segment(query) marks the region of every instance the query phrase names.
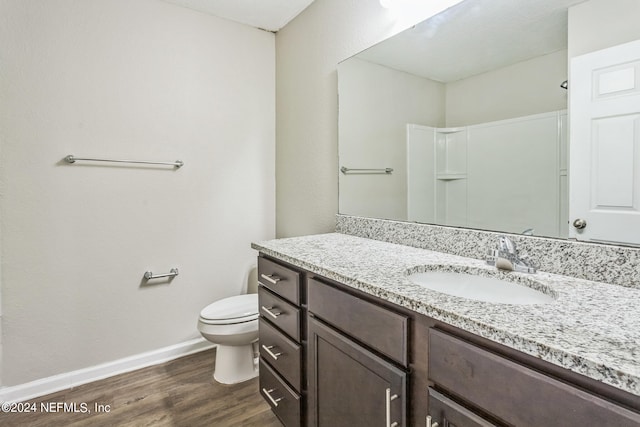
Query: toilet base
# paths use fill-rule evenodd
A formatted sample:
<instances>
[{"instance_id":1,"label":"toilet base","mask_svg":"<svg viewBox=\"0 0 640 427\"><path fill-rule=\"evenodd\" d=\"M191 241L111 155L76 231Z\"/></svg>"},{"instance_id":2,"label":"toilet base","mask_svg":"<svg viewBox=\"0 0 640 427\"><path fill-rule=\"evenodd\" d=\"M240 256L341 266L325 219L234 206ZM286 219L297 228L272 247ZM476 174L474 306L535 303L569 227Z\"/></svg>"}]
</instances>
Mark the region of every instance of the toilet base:
<instances>
[{"instance_id":1,"label":"toilet base","mask_svg":"<svg viewBox=\"0 0 640 427\"><path fill-rule=\"evenodd\" d=\"M258 366L255 362L254 357L254 346L252 342L251 344L240 346L232 346L218 345L216 352L215 368L213 376L216 381L223 384L236 384L257 377L258 373Z\"/></svg>"}]
</instances>

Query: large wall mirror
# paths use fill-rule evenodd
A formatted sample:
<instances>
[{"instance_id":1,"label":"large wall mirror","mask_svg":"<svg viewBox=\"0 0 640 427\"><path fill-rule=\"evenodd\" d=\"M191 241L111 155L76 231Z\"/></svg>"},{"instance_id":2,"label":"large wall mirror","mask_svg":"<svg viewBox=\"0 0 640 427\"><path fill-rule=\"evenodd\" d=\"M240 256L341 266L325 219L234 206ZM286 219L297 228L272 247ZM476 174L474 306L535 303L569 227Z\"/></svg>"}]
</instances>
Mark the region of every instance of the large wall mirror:
<instances>
[{"instance_id":1,"label":"large wall mirror","mask_svg":"<svg viewBox=\"0 0 640 427\"><path fill-rule=\"evenodd\" d=\"M568 79L567 27L568 8L582 0L467 0L339 64L338 69L339 115L339 210L342 214L438 224L564 238L569 236L568 192L567 91L565 83Z\"/></svg>"}]
</instances>

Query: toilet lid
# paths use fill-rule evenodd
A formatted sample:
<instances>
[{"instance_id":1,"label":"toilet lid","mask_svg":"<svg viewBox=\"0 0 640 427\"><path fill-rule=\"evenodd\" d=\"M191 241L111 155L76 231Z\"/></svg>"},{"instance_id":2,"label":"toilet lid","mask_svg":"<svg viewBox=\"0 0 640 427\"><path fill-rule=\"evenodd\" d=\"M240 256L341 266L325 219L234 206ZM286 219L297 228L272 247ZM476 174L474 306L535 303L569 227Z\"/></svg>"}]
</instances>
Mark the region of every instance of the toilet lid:
<instances>
[{"instance_id":1,"label":"toilet lid","mask_svg":"<svg viewBox=\"0 0 640 427\"><path fill-rule=\"evenodd\" d=\"M205 307L200 313L200 317L206 320L233 320L236 322L242 319L251 320L251 318L257 318L258 314L258 294L248 294L225 298L215 302Z\"/></svg>"}]
</instances>

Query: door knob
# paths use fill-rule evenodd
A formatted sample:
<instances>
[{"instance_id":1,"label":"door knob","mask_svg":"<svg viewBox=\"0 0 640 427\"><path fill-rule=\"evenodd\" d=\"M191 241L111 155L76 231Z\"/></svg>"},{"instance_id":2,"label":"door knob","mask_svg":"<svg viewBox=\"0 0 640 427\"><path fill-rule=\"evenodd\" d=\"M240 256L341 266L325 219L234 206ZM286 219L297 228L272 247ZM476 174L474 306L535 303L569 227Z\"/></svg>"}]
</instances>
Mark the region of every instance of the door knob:
<instances>
[{"instance_id":1,"label":"door knob","mask_svg":"<svg viewBox=\"0 0 640 427\"><path fill-rule=\"evenodd\" d=\"M577 229L584 229L587 225L587 224L586 220L579 218L573 221L573 226Z\"/></svg>"}]
</instances>

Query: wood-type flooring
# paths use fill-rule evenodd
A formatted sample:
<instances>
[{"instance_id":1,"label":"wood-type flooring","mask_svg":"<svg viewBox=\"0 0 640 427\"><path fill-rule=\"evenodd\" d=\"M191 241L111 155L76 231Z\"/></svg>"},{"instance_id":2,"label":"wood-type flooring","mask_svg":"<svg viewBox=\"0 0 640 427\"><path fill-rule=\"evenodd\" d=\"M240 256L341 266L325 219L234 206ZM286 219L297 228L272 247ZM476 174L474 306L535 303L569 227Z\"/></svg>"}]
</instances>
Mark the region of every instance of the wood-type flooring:
<instances>
[{"instance_id":1,"label":"wood-type flooring","mask_svg":"<svg viewBox=\"0 0 640 427\"><path fill-rule=\"evenodd\" d=\"M82 426L101 427L143 427L148 426L201 427L282 427L280 423L267 404L259 394L257 378L237 385L223 385L214 381L212 375L216 349L197 353L158 365L119 375L44 396L22 403L22 407L13 408L26 410L26 404L36 411L20 413L0 412L0 427L78 427Z\"/></svg>"}]
</instances>

